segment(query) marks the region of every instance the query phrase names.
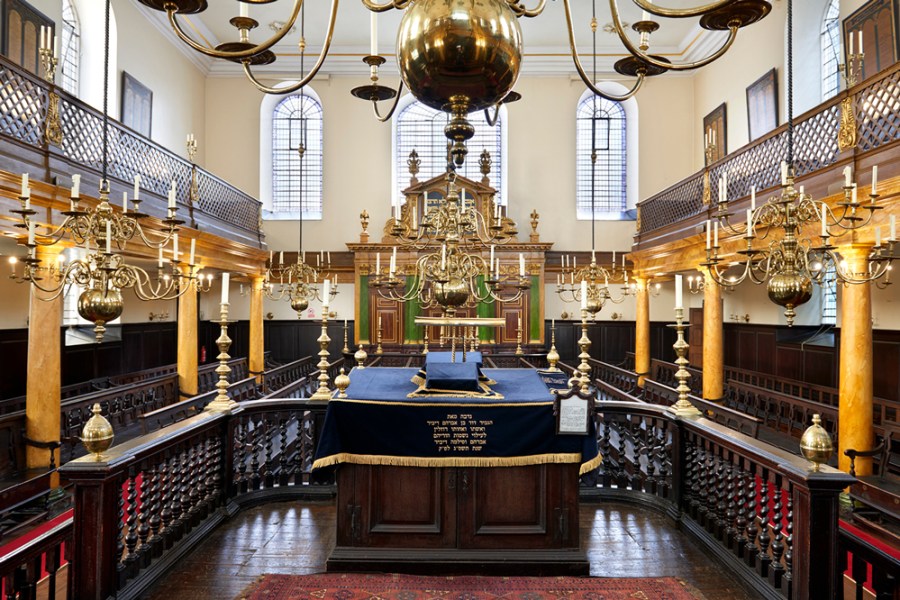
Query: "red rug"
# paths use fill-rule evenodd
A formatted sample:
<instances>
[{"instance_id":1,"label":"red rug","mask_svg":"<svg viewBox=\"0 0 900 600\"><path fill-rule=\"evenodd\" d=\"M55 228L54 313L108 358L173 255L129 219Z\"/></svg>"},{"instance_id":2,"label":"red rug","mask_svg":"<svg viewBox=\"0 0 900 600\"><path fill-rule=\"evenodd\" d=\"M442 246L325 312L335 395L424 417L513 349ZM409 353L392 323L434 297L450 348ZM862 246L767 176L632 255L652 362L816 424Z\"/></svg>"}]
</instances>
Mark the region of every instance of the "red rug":
<instances>
[{"instance_id":1,"label":"red rug","mask_svg":"<svg viewBox=\"0 0 900 600\"><path fill-rule=\"evenodd\" d=\"M675 578L508 577L455 576L451 577L430 577L390 574L339 574L297 575L265 574L239 596L239 600L496 600L669 600L702 600L703 596L687 584Z\"/></svg>"}]
</instances>

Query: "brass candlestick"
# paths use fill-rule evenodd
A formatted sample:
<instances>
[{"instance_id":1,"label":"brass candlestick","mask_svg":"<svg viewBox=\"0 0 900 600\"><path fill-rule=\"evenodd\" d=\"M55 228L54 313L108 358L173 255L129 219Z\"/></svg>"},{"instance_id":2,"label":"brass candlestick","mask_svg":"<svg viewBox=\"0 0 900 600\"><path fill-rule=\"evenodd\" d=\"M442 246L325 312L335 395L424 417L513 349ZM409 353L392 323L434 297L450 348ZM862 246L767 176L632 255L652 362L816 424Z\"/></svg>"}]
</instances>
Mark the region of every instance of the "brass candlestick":
<instances>
[{"instance_id":1,"label":"brass candlestick","mask_svg":"<svg viewBox=\"0 0 900 600\"><path fill-rule=\"evenodd\" d=\"M555 372L559 372L560 370L556 365L560 358L557 350L555 347L555 322L551 322L551 348L547 355L547 359L550 366L548 371Z\"/></svg>"},{"instance_id":2,"label":"brass candlestick","mask_svg":"<svg viewBox=\"0 0 900 600\"><path fill-rule=\"evenodd\" d=\"M351 351L348 346L348 327L346 319L343 326L343 339L344 345L343 343L342 353L347 354Z\"/></svg>"},{"instance_id":3,"label":"brass candlestick","mask_svg":"<svg viewBox=\"0 0 900 600\"><path fill-rule=\"evenodd\" d=\"M428 345L429 343L429 328L426 324L426 326L424 326L424 343L423 354L426 355L429 353Z\"/></svg>"},{"instance_id":4,"label":"brass candlestick","mask_svg":"<svg viewBox=\"0 0 900 600\"><path fill-rule=\"evenodd\" d=\"M524 353L522 347L522 340L523 336L522 327L522 319L520 316L518 319L517 346L515 353L517 355L523 355Z\"/></svg>"},{"instance_id":5,"label":"brass candlestick","mask_svg":"<svg viewBox=\"0 0 900 600\"><path fill-rule=\"evenodd\" d=\"M228 335L228 303L220 303L220 335L216 342L219 352L217 358L220 364L215 371L220 377L216 385L218 392L214 400L205 408L209 411L220 412L230 412L239 405L228 394L229 383L228 376L231 370L227 363L230 358L228 351L232 342Z\"/></svg>"},{"instance_id":6,"label":"brass candlestick","mask_svg":"<svg viewBox=\"0 0 900 600\"><path fill-rule=\"evenodd\" d=\"M378 321L378 325L376 335L376 340L377 344L376 349L376 355L380 355L383 354L382 343L382 329L381 318L379 317Z\"/></svg>"},{"instance_id":7,"label":"brass candlestick","mask_svg":"<svg viewBox=\"0 0 900 600\"><path fill-rule=\"evenodd\" d=\"M689 401L688 396L690 389L686 382L690 377L690 373L684 368L689 362L686 356L689 346L684 337L684 331L688 326L683 321L684 309L678 306L675 310L676 316L676 323L668 326L676 328L677 339L673 347L677 356L675 363L679 366L674 376L678 382L677 390L679 398L677 402L667 409L679 416L700 416L701 412Z\"/></svg>"},{"instance_id":8,"label":"brass candlestick","mask_svg":"<svg viewBox=\"0 0 900 600\"><path fill-rule=\"evenodd\" d=\"M583 393L589 393L591 368L588 359L590 358L589 351L591 344L590 340L587 335L587 316L588 312L584 307L581 311L581 323L582 335L578 342L581 352L578 357L581 361L577 368L578 374L573 375L568 382L569 387L573 387L577 384Z\"/></svg>"},{"instance_id":9,"label":"brass candlestick","mask_svg":"<svg viewBox=\"0 0 900 600\"><path fill-rule=\"evenodd\" d=\"M317 365L320 372L318 378L319 386L315 393L310 397L310 401L322 401L327 402L332 398L332 393L328 386L329 378L327 370L329 365L328 356L329 358L328 345L331 340L327 333L328 311L327 305L322 307L322 328L321 333L317 341L320 346L319 356L320 360Z\"/></svg>"},{"instance_id":10,"label":"brass candlestick","mask_svg":"<svg viewBox=\"0 0 900 600\"><path fill-rule=\"evenodd\" d=\"M357 368L361 369L365 368L365 361L367 360L368 356L364 349L363 344L359 344L358 350L355 352L354 357L358 364Z\"/></svg>"}]
</instances>

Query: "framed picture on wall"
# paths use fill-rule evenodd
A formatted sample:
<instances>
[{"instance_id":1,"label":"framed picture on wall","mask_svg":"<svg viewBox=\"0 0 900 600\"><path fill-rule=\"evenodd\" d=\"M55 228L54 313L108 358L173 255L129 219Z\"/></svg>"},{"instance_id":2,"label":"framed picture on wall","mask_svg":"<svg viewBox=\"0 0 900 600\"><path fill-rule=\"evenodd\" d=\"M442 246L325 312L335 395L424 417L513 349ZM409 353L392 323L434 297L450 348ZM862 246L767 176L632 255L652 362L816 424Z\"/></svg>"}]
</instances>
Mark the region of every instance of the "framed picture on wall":
<instances>
[{"instance_id":1,"label":"framed picture on wall","mask_svg":"<svg viewBox=\"0 0 900 600\"><path fill-rule=\"evenodd\" d=\"M854 54L859 53L859 32L863 33L863 46L862 50L864 54L862 80L870 77L894 64L900 57L900 38L897 34L900 26L900 0L870 0L842 21L844 52L849 52L851 43L850 34L854 37L852 41ZM844 62L843 56L838 62Z\"/></svg>"},{"instance_id":2,"label":"framed picture on wall","mask_svg":"<svg viewBox=\"0 0 900 600\"><path fill-rule=\"evenodd\" d=\"M773 68L746 89L749 140L752 141L775 129L777 125L778 106L777 101L777 82L776 69Z\"/></svg>"},{"instance_id":3,"label":"framed picture on wall","mask_svg":"<svg viewBox=\"0 0 900 600\"><path fill-rule=\"evenodd\" d=\"M703 118L704 142L704 150L705 164L708 165L726 157L727 151L726 103L722 103Z\"/></svg>"},{"instance_id":4,"label":"framed picture on wall","mask_svg":"<svg viewBox=\"0 0 900 600\"><path fill-rule=\"evenodd\" d=\"M153 92L129 74L123 71L122 77L121 100L121 122L147 138L151 136L152 116L152 104Z\"/></svg>"}]
</instances>

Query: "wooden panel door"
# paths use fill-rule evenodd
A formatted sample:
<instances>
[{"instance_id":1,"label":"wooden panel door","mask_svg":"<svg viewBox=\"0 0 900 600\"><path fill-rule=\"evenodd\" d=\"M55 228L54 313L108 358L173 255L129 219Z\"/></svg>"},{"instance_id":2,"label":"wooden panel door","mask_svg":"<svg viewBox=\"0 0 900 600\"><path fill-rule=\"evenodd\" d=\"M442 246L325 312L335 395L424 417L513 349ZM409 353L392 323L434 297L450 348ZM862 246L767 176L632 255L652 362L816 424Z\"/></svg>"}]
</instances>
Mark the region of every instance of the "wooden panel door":
<instances>
[{"instance_id":1,"label":"wooden panel door","mask_svg":"<svg viewBox=\"0 0 900 600\"><path fill-rule=\"evenodd\" d=\"M578 465L561 465L551 464L500 468L460 468L457 483L459 490L459 547L478 549L529 549L578 547L578 530L577 487Z\"/></svg>"},{"instance_id":2,"label":"wooden panel door","mask_svg":"<svg viewBox=\"0 0 900 600\"><path fill-rule=\"evenodd\" d=\"M393 300L382 298L373 288L370 298L370 326L371 330L369 339L376 343L379 324L381 318L381 340L383 345L398 346L402 343L403 336L402 327L402 312L400 303Z\"/></svg>"},{"instance_id":3,"label":"wooden panel door","mask_svg":"<svg viewBox=\"0 0 900 600\"><path fill-rule=\"evenodd\" d=\"M451 548L456 546L456 469L426 468L368 465L346 465L338 469L338 510L347 512L348 519L338 518L337 545L358 546L372 548Z\"/></svg>"},{"instance_id":4,"label":"wooden panel door","mask_svg":"<svg viewBox=\"0 0 900 600\"><path fill-rule=\"evenodd\" d=\"M524 294L516 301L499 304L499 316L505 319L506 323L500 329L497 333L497 337L498 343L515 345L518 340L519 324L521 321L522 333L522 344L528 343L529 311L527 310L528 302L528 294Z\"/></svg>"}]
</instances>

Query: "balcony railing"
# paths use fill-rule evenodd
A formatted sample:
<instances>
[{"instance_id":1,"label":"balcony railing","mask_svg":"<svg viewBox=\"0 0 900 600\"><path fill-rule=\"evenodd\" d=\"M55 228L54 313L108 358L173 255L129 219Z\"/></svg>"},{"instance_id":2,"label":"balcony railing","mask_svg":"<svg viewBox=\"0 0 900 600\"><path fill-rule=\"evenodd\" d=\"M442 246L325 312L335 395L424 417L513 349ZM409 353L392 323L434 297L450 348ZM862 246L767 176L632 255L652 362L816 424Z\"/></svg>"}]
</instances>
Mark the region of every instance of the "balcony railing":
<instances>
[{"instance_id":1,"label":"balcony railing","mask_svg":"<svg viewBox=\"0 0 900 600\"><path fill-rule=\"evenodd\" d=\"M802 178L833 165L843 157L838 142L841 120L841 104L846 97L851 100L856 123L856 156L873 152L900 138L900 64L897 64L796 118L794 132L794 156L796 177ZM716 190L719 178L727 171L728 197L734 199L749 197L753 185L759 192L780 185L780 165L787 155L787 126L783 125L761 138L743 147L665 190L639 203L638 242L642 245L666 227L679 229L676 224L702 216L705 221L707 211L716 210L717 194L713 191L709 199L704 199L704 178L708 173L711 189ZM883 172L882 179L898 173Z\"/></svg>"},{"instance_id":2,"label":"balcony railing","mask_svg":"<svg viewBox=\"0 0 900 600\"><path fill-rule=\"evenodd\" d=\"M0 138L13 143L12 149L4 152L11 158L5 168L14 168L18 162L26 170L34 170L32 165L46 166L45 181L58 176L62 182L73 172L84 173L83 190L92 179L98 182L102 171L103 113L0 56ZM168 191L173 180L176 184L177 199L188 224L230 239L258 247L262 245L259 223L261 208L258 200L113 119L109 119L108 176L114 189L130 190L135 176L141 175L142 194L159 202L146 202L141 208L153 216L164 216ZM58 110L62 139L59 145L48 143L45 132L51 119L51 97L54 93L58 98ZM199 195L197 202L192 201L190 190L195 176ZM22 156L23 148L34 152L34 157Z\"/></svg>"}]
</instances>

